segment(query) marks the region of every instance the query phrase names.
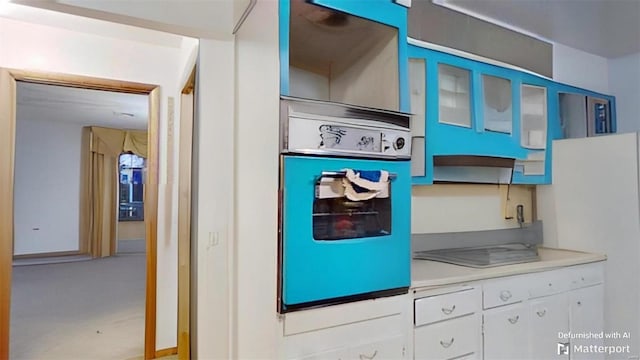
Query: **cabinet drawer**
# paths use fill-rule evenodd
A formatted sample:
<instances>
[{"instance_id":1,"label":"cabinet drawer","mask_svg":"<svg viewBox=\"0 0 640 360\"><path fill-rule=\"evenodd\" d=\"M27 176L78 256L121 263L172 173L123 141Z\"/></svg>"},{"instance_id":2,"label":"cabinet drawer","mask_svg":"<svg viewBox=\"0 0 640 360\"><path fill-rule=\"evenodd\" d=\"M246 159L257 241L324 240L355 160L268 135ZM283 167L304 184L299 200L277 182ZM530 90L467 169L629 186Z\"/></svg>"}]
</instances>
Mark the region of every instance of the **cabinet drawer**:
<instances>
[{"instance_id":1,"label":"cabinet drawer","mask_svg":"<svg viewBox=\"0 0 640 360\"><path fill-rule=\"evenodd\" d=\"M597 263L593 264L583 265L571 267L569 270L570 278L570 285L572 289L584 287L598 284L602 283L604 279L604 271L602 263Z\"/></svg>"},{"instance_id":2,"label":"cabinet drawer","mask_svg":"<svg viewBox=\"0 0 640 360\"><path fill-rule=\"evenodd\" d=\"M350 349L349 354L349 359L359 360L380 359L400 359L404 358L404 336L398 336L391 338L382 340L362 345L356 346Z\"/></svg>"},{"instance_id":3,"label":"cabinet drawer","mask_svg":"<svg viewBox=\"0 0 640 360\"><path fill-rule=\"evenodd\" d=\"M479 289L475 288L458 292L421 298L415 300L415 325L418 326L449 319L478 312L481 308L481 294Z\"/></svg>"},{"instance_id":4,"label":"cabinet drawer","mask_svg":"<svg viewBox=\"0 0 640 360\"><path fill-rule=\"evenodd\" d=\"M502 279L488 281L483 284L483 305L484 309L515 303L527 299L529 295L528 290L528 278L527 274L522 276L515 276Z\"/></svg>"},{"instance_id":5,"label":"cabinet drawer","mask_svg":"<svg viewBox=\"0 0 640 360\"><path fill-rule=\"evenodd\" d=\"M570 290L570 273L565 269L557 269L559 270L541 272L528 275L528 288L529 298L537 298L556 294Z\"/></svg>"},{"instance_id":6,"label":"cabinet drawer","mask_svg":"<svg viewBox=\"0 0 640 360\"><path fill-rule=\"evenodd\" d=\"M479 353L480 349L480 333L481 326L480 319L480 315L472 315L438 323L415 328L414 335L414 347L415 351L414 355L415 359L449 359L473 353Z\"/></svg>"},{"instance_id":7,"label":"cabinet drawer","mask_svg":"<svg viewBox=\"0 0 640 360\"><path fill-rule=\"evenodd\" d=\"M346 348L339 348L341 349L336 349L319 353L312 354L302 357L295 359L298 360L346 360L350 357Z\"/></svg>"}]
</instances>

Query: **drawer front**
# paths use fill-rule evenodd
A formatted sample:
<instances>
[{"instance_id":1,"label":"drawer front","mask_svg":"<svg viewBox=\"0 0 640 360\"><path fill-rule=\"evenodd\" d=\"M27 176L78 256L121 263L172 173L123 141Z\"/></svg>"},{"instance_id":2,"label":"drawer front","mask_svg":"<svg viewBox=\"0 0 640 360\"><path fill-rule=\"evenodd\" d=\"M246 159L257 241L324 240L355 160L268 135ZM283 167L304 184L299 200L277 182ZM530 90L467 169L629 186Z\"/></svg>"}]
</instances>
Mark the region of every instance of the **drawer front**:
<instances>
[{"instance_id":1,"label":"drawer front","mask_svg":"<svg viewBox=\"0 0 640 360\"><path fill-rule=\"evenodd\" d=\"M346 348L342 348L313 354L298 358L295 360L346 360L350 357Z\"/></svg>"},{"instance_id":2,"label":"drawer front","mask_svg":"<svg viewBox=\"0 0 640 360\"><path fill-rule=\"evenodd\" d=\"M382 359L403 359L405 353L404 336L398 336L354 347L350 349L349 359L359 360Z\"/></svg>"},{"instance_id":3,"label":"drawer front","mask_svg":"<svg viewBox=\"0 0 640 360\"><path fill-rule=\"evenodd\" d=\"M603 263L597 263L577 266L569 268L570 278L570 284L572 289L580 288L598 284L602 283L604 279L604 270Z\"/></svg>"},{"instance_id":4,"label":"drawer front","mask_svg":"<svg viewBox=\"0 0 640 360\"><path fill-rule=\"evenodd\" d=\"M565 269L557 269L559 270L548 271L530 274L528 279L529 297L531 298L535 298L547 296L567 291L571 289L571 279L570 272Z\"/></svg>"},{"instance_id":5,"label":"drawer front","mask_svg":"<svg viewBox=\"0 0 640 360\"><path fill-rule=\"evenodd\" d=\"M515 276L502 279L486 281L483 285L483 305L484 309L510 304L522 301L529 297L529 292L528 275L524 275L520 276Z\"/></svg>"},{"instance_id":6,"label":"drawer front","mask_svg":"<svg viewBox=\"0 0 640 360\"><path fill-rule=\"evenodd\" d=\"M474 353L478 354L480 351L481 323L479 314L472 315L415 328L414 335L414 355L415 359L449 359Z\"/></svg>"},{"instance_id":7,"label":"drawer front","mask_svg":"<svg viewBox=\"0 0 640 360\"><path fill-rule=\"evenodd\" d=\"M415 325L418 326L458 317L465 315L472 314L481 310L481 292L478 288L474 288L458 292L421 298L415 300Z\"/></svg>"}]
</instances>

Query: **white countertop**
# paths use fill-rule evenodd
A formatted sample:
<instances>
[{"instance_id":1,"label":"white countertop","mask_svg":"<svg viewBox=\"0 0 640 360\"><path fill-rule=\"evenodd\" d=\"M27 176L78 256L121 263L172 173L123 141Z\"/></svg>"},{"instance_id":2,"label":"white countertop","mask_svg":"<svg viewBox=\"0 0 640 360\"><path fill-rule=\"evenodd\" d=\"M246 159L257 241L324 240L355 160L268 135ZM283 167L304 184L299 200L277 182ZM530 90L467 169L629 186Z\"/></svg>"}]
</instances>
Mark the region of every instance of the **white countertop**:
<instances>
[{"instance_id":1,"label":"white countertop","mask_svg":"<svg viewBox=\"0 0 640 360\"><path fill-rule=\"evenodd\" d=\"M412 289L426 289L441 286L499 277L542 271L562 267L606 260L606 255L569 250L548 248L539 248L540 261L486 268L481 269L428 260L412 260Z\"/></svg>"}]
</instances>

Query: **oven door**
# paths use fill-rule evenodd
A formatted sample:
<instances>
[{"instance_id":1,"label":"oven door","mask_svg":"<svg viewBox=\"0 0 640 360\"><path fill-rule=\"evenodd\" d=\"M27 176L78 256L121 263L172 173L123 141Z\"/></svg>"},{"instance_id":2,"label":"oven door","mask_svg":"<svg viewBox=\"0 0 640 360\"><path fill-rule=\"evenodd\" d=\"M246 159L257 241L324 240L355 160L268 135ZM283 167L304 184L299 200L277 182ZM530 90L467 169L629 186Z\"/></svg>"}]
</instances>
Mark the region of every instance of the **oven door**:
<instances>
[{"instance_id":1,"label":"oven door","mask_svg":"<svg viewBox=\"0 0 640 360\"><path fill-rule=\"evenodd\" d=\"M283 156L283 190L281 262L281 310L286 311L313 306L357 300L406 292L410 284L410 210L411 204L410 161L364 160L295 156ZM327 186L323 173L338 172L346 168L361 170L385 170L394 175L389 184L388 191L380 197L362 201L349 201L345 197L333 196L328 188L319 188L321 181Z\"/></svg>"}]
</instances>

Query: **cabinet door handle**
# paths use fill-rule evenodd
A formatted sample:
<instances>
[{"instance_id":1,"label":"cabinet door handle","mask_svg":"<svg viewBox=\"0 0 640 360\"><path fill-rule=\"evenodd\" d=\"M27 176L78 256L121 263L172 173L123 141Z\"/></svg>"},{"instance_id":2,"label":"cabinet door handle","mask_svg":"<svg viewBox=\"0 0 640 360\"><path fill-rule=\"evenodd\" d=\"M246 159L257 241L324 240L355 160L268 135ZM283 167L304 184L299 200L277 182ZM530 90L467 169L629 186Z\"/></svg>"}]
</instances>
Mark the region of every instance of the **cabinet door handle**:
<instances>
[{"instance_id":1,"label":"cabinet door handle","mask_svg":"<svg viewBox=\"0 0 640 360\"><path fill-rule=\"evenodd\" d=\"M359 359L362 360L369 360L374 359L377 355L377 350L375 350L372 355L368 356L370 355L361 354L359 355Z\"/></svg>"},{"instance_id":2,"label":"cabinet door handle","mask_svg":"<svg viewBox=\"0 0 640 360\"><path fill-rule=\"evenodd\" d=\"M545 309L541 310L536 311L536 314L540 317L544 317L546 313L547 310Z\"/></svg>"},{"instance_id":3,"label":"cabinet door handle","mask_svg":"<svg viewBox=\"0 0 640 360\"><path fill-rule=\"evenodd\" d=\"M445 315L449 315L455 310L456 306L454 305L450 308L444 308L444 306L441 310Z\"/></svg>"},{"instance_id":4,"label":"cabinet door handle","mask_svg":"<svg viewBox=\"0 0 640 360\"><path fill-rule=\"evenodd\" d=\"M512 296L511 292L507 290L502 290L499 296L502 301L508 301Z\"/></svg>"},{"instance_id":5,"label":"cabinet door handle","mask_svg":"<svg viewBox=\"0 0 640 360\"><path fill-rule=\"evenodd\" d=\"M517 323L519 319L519 315L517 315L517 316L509 318L508 317L508 321L512 324L516 324Z\"/></svg>"},{"instance_id":6,"label":"cabinet door handle","mask_svg":"<svg viewBox=\"0 0 640 360\"><path fill-rule=\"evenodd\" d=\"M449 342L446 342L441 340L440 342L441 346L445 348L449 348L454 342L455 338L454 340L453 336Z\"/></svg>"}]
</instances>

